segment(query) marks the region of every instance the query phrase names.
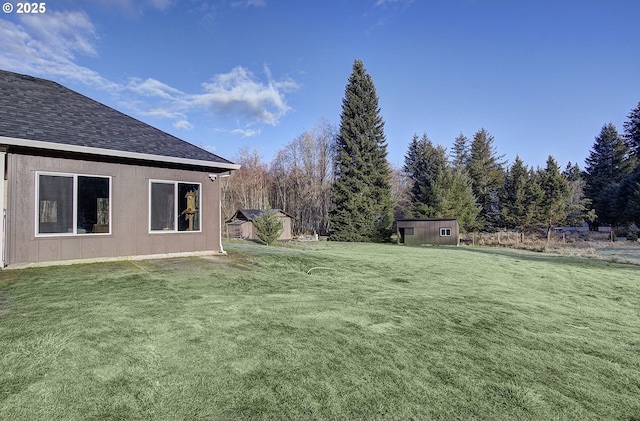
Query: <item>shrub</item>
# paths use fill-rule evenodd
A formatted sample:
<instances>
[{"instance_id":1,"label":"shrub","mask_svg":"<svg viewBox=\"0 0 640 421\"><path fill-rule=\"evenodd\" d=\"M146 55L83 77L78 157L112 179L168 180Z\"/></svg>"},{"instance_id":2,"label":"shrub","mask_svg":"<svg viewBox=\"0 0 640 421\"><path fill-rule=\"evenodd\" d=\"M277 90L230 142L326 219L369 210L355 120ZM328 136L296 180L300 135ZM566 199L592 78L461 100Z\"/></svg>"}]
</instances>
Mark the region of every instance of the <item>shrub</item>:
<instances>
[{"instance_id":1,"label":"shrub","mask_svg":"<svg viewBox=\"0 0 640 421\"><path fill-rule=\"evenodd\" d=\"M284 229L281 220L277 217L275 212L273 211L265 211L253 220L253 224L256 231L256 234L261 241L268 246L274 244Z\"/></svg>"}]
</instances>

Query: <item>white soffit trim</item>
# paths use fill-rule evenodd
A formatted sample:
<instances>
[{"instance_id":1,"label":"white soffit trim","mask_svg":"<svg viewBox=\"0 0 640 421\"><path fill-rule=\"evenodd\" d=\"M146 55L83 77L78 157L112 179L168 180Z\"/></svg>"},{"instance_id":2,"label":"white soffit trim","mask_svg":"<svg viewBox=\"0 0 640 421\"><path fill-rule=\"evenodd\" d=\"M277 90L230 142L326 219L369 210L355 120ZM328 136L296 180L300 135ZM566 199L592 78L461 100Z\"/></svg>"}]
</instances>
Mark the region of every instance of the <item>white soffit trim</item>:
<instances>
[{"instance_id":1,"label":"white soffit trim","mask_svg":"<svg viewBox=\"0 0 640 421\"><path fill-rule=\"evenodd\" d=\"M167 156L132 152L110 149L71 145L67 144L41 141L0 136L0 144L19 146L50 150L81 153L94 155L136 159L150 161L163 162L225 169L230 170L235 170L240 168L240 164L222 163L211 161L173 157Z\"/></svg>"}]
</instances>

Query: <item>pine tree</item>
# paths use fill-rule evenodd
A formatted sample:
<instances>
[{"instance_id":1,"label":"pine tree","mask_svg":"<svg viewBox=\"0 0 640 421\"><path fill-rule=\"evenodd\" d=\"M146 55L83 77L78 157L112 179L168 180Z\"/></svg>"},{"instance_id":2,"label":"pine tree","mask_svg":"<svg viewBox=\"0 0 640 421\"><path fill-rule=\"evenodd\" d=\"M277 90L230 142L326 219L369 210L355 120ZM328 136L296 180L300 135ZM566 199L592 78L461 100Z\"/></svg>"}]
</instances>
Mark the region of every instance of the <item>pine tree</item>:
<instances>
[{"instance_id":1,"label":"pine tree","mask_svg":"<svg viewBox=\"0 0 640 421\"><path fill-rule=\"evenodd\" d=\"M451 217L457 219L462 232L467 232L479 228L476 219L480 209L476 202L471 186L471 182L465 169L461 167L455 168L450 166L443 174L438 184L438 190L441 197L438 211L435 216L438 217Z\"/></svg>"},{"instance_id":2,"label":"pine tree","mask_svg":"<svg viewBox=\"0 0 640 421\"><path fill-rule=\"evenodd\" d=\"M608 123L602 127L600 134L596 138L592 149L586 160L585 177L585 195L591 199L599 222L605 223L616 224L620 219L616 209L617 195L614 188L631 172L631 162L629 158L629 148L625 143L613 123Z\"/></svg>"},{"instance_id":3,"label":"pine tree","mask_svg":"<svg viewBox=\"0 0 640 421\"><path fill-rule=\"evenodd\" d=\"M479 215L479 224L492 230L501 224L501 214L498 193L503 184L504 178L503 166L504 166L503 155L499 157L493 144L494 138L485 129L481 129L475 134L470 146L469 157L467 163L467 170L471 180L473 192L481 208Z\"/></svg>"},{"instance_id":4,"label":"pine tree","mask_svg":"<svg viewBox=\"0 0 640 421\"><path fill-rule=\"evenodd\" d=\"M390 168L387 162L387 145L384 133L384 122L380 115L376 91L371 76L367 73L361 60L354 60L353 71L346 86L342 106L340 129L336 140L335 179L333 190L334 207L330 214L331 230L329 238L336 241L385 241L390 237L393 220L393 204L391 199Z\"/></svg>"},{"instance_id":5,"label":"pine tree","mask_svg":"<svg viewBox=\"0 0 640 421\"><path fill-rule=\"evenodd\" d=\"M283 231L283 223L277 216L276 212L273 209L268 211L264 211L252 221L258 237L265 245L269 246L275 243Z\"/></svg>"},{"instance_id":6,"label":"pine tree","mask_svg":"<svg viewBox=\"0 0 640 421\"><path fill-rule=\"evenodd\" d=\"M529 227L532 221L532 214L533 210L530 201L532 198L529 194L529 184L536 181L529 179L529 170L518 155L514 162L507 172L503 189L501 191L502 214L504 223L507 228L516 228L522 231Z\"/></svg>"},{"instance_id":7,"label":"pine tree","mask_svg":"<svg viewBox=\"0 0 640 421\"><path fill-rule=\"evenodd\" d=\"M415 134L410 143L403 168L407 177L411 180L410 201L411 217L445 217L458 219L462 232L477 228L476 219L479 210L471 189L471 183L465 169L461 167L456 168L448 164L446 156L446 149L440 145L436 146L431 142L426 133L420 138Z\"/></svg>"},{"instance_id":8,"label":"pine tree","mask_svg":"<svg viewBox=\"0 0 640 421\"><path fill-rule=\"evenodd\" d=\"M451 158L451 162L454 168L462 168L466 167L469 157L469 140L462 132L455 138L450 158Z\"/></svg>"},{"instance_id":9,"label":"pine tree","mask_svg":"<svg viewBox=\"0 0 640 421\"><path fill-rule=\"evenodd\" d=\"M637 106L632 110L628 116L628 121L623 123L624 137L625 142L635 165L640 164L640 101Z\"/></svg>"},{"instance_id":10,"label":"pine tree","mask_svg":"<svg viewBox=\"0 0 640 421\"><path fill-rule=\"evenodd\" d=\"M541 206L541 216L547 231L547 239L550 240L552 228L565 223L568 215L568 209L567 202L570 192L568 183L566 179L560 172L558 164L552 156L548 156L546 167L540 171L540 186L544 194Z\"/></svg>"},{"instance_id":11,"label":"pine tree","mask_svg":"<svg viewBox=\"0 0 640 421\"><path fill-rule=\"evenodd\" d=\"M615 214L617 222L640 222L640 213L638 207L638 199L640 196L640 165L638 165L633 172L629 174L618 184L616 184L617 188L609 194L615 194L615 197L611 200L617 202L615 208L611 213Z\"/></svg>"},{"instance_id":12,"label":"pine tree","mask_svg":"<svg viewBox=\"0 0 640 421\"><path fill-rule=\"evenodd\" d=\"M528 198L527 204L529 213L528 216L529 219L525 222L524 226L528 228L532 228L537 226L544 225L545 219L543 204L545 193L541 185L541 181L540 172L530 168L528 175L528 182L526 190L526 194Z\"/></svg>"},{"instance_id":13,"label":"pine tree","mask_svg":"<svg viewBox=\"0 0 640 421\"><path fill-rule=\"evenodd\" d=\"M591 208L592 204L591 200L585 196L584 191L585 181L581 170L577 163L573 165L570 161L563 172L563 175L568 183L570 193L567 202L568 211L567 224L575 226L582 225L585 221L592 222L596 219L595 211Z\"/></svg>"},{"instance_id":14,"label":"pine tree","mask_svg":"<svg viewBox=\"0 0 640 421\"><path fill-rule=\"evenodd\" d=\"M626 210L625 214L626 220L640 225L640 183L636 182L634 186L633 192L630 196L627 202Z\"/></svg>"},{"instance_id":15,"label":"pine tree","mask_svg":"<svg viewBox=\"0 0 640 421\"><path fill-rule=\"evenodd\" d=\"M440 207L441 197L438 184L442 178L447 166L446 155L445 149L441 146L434 146L425 132L420 139L416 133L409 146L405 160L404 171L412 182L410 194L410 199L411 203L410 212L413 217L435 217Z\"/></svg>"}]
</instances>

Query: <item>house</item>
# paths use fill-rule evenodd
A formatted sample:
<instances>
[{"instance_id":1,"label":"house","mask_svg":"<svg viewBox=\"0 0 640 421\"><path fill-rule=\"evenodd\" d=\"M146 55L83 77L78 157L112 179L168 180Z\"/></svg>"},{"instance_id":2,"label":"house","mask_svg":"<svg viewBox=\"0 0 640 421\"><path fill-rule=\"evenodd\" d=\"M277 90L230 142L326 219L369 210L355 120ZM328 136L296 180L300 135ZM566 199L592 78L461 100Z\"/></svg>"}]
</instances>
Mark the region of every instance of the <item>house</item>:
<instances>
[{"instance_id":1,"label":"house","mask_svg":"<svg viewBox=\"0 0 640 421\"><path fill-rule=\"evenodd\" d=\"M221 242L220 179L240 167L236 164L108 107L52 81L0 70L0 173L4 174L4 183L0 183L0 198L5 219L0 233L1 265L8 265L83 259L178 255L200 253L224 253Z\"/></svg>"},{"instance_id":2,"label":"house","mask_svg":"<svg viewBox=\"0 0 640 421\"><path fill-rule=\"evenodd\" d=\"M226 222L227 233L229 237L256 240L258 239L257 233L255 232L252 220L263 214L264 211L251 209L240 209ZM284 241L293 239L292 232L292 216L281 210L277 209L273 209L276 215L282 222L283 230L278 239Z\"/></svg>"},{"instance_id":3,"label":"house","mask_svg":"<svg viewBox=\"0 0 640 421\"><path fill-rule=\"evenodd\" d=\"M427 218L425 219L396 219L396 226L398 244L419 245L429 244L432 245L459 245L459 225L457 219L451 218Z\"/></svg>"}]
</instances>

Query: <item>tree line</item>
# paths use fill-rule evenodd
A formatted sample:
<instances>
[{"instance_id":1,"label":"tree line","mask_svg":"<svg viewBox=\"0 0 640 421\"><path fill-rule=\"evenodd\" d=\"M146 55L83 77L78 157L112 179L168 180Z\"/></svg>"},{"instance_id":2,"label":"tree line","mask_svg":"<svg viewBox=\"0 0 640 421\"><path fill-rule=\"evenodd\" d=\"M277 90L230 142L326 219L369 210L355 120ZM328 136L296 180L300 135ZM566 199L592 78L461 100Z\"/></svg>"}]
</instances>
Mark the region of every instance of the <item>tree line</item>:
<instances>
[{"instance_id":1,"label":"tree line","mask_svg":"<svg viewBox=\"0 0 640 421\"><path fill-rule=\"evenodd\" d=\"M222 215L226 221L239 209L281 209L293 217L292 230L297 235L307 233L327 234L329 230L329 211L331 207L331 192L333 181L335 128L326 121L322 121L312 129L304 132L277 151L276 155L270 163L265 163L257 151L241 148L234 158L235 162L241 165L240 169L232 173L222 184Z\"/></svg>"},{"instance_id":2,"label":"tree line","mask_svg":"<svg viewBox=\"0 0 640 421\"><path fill-rule=\"evenodd\" d=\"M293 234L318 233L338 241L387 241L391 236L394 218L456 217L463 231L494 231L499 229L534 230L545 229L549 236L555 226L588 224L594 228L601 224L616 226L640 222L640 104L629 114L621 135L612 123L605 124L595 141L583 169L571 161L561 168L553 156L549 156L544 167L533 168L525 164L518 155L511 165L497 152L492 135L483 127L469 139L462 133L454 140L450 150L431 141L426 132L410 140L402 167L394 167L387 161L387 142L375 87L361 60L355 60L345 91L339 129L322 120L313 130L304 132L281 149L269 164L264 163L257 152L241 149L235 159L243 167L233 173L223 187L223 217L228 218L238 209L281 209L293 216Z\"/></svg>"}]
</instances>

